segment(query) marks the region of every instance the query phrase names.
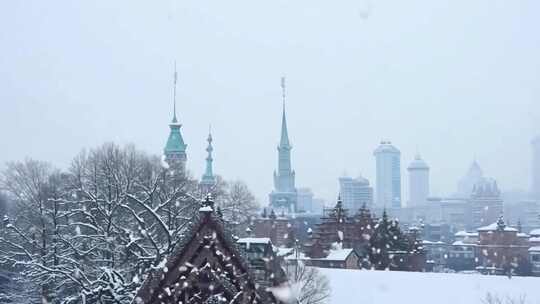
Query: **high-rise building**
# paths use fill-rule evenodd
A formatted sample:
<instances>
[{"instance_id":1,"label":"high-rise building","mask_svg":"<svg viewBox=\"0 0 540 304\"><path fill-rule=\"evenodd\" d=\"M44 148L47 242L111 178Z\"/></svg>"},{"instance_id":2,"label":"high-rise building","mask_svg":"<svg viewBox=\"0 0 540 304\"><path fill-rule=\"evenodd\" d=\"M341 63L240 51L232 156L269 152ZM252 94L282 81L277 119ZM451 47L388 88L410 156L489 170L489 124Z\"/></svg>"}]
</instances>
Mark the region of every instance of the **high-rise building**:
<instances>
[{"instance_id":1,"label":"high-rise building","mask_svg":"<svg viewBox=\"0 0 540 304\"><path fill-rule=\"evenodd\" d=\"M208 155L206 159L206 165L205 172L202 176L201 181L200 183L204 190L208 191L209 192L211 188L215 185L216 181L216 179L213 173L213 155L212 157L213 148L212 143L213 139L211 133L212 132L209 132L207 140L208 141L208 145L206 149Z\"/></svg>"},{"instance_id":2,"label":"high-rise building","mask_svg":"<svg viewBox=\"0 0 540 304\"><path fill-rule=\"evenodd\" d=\"M532 144L532 173L531 194L534 199L540 200L540 136L538 136L533 139Z\"/></svg>"},{"instance_id":3,"label":"high-rise building","mask_svg":"<svg viewBox=\"0 0 540 304\"><path fill-rule=\"evenodd\" d=\"M297 191L295 187L295 173L291 165L291 151L292 147L289 140L286 120L285 107L285 80L283 77L281 84L283 95L283 107L280 142L277 148L278 152L278 167L277 171L274 171L274 190L269 194L270 206L275 209L285 213L292 213L296 212L297 198Z\"/></svg>"},{"instance_id":4,"label":"high-rise building","mask_svg":"<svg viewBox=\"0 0 540 304\"><path fill-rule=\"evenodd\" d=\"M296 211L301 213L302 212L311 213L312 211L313 199L314 195L310 188L298 188L297 191L297 200Z\"/></svg>"},{"instance_id":5,"label":"high-rise building","mask_svg":"<svg viewBox=\"0 0 540 304\"><path fill-rule=\"evenodd\" d=\"M400 151L388 141L382 141L379 146L374 152L374 155L376 159L376 191L375 195L377 207L392 208L399 208L402 206L401 201L401 176L400 155Z\"/></svg>"},{"instance_id":6,"label":"high-rise building","mask_svg":"<svg viewBox=\"0 0 540 304\"><path fill-rule=\"evenodd\" d=\"M170 133L164 150L164 159L170 169L182 174L185 172L187 158L186 151L187 145L185 144L180 130L182 125L178 121L176 113L176 89L177 77L176 66L175 69L174 77L173 112L173 119L169 125L170 129Z\"/></svg>"},{"instance_id":7,"label":"high-rise building","mask_svg":"<svg viewBox=\"0 0 540 304\"><path fill-rule=\"evenodd\" d=\"M482 170L476 160L474 160L467 172L466 175L459 180L457 188L457 196L464 198L468 198L471 195L474 185L481 181L483 178L483 174Z\"/></svg>"},{"instance_id":8,"label":"high-rise building","mask_svg":"<svg viewBox=\"0 0 540 304\"><path fill-rule=\"evenodd\" d=\"M494 223L503 214L503 201L501 198L501 194L496 181L491 178L483 178L474 185L469 201L470 202L472 226L476 228Z\"/></svg>"},{"instance_id":9,"label":"high-rise building","mask_svg":"<svg viewBox=\"0 0 540 304\"><path fill-rule=\"evenodd\" d=\"M418 153L410 164L407 169L409 173L409 198L408 205L409 207L421 205L425 204L429 195L429 171L430 169L426 162L425 162Z\"/></svg>"},{"instance_id":10,"label":"high-rise building","mask_svg":"<svg viewBox=\"0 0 540 304\"><path fill-rule=\"evenodd\" d=\"M323 199L319 198L313 198L312 202L311 211L312 214L320 215L324 214L323 213L325 203Z\"/></svg>"},{"instance_id":11,"label":"high-rise building","mask_svg":"<svg viewBox=\"0 0 540 304\"><path fill-rule=\"evenodd\" d=\"M369 180L361 176L357 178L347 177L339 177L340 190L340 194L344 208L355 212L361 208L365 205L367 208L371 208L373 201L373 189L370 185Z\"/></svg>"}]
</instances>

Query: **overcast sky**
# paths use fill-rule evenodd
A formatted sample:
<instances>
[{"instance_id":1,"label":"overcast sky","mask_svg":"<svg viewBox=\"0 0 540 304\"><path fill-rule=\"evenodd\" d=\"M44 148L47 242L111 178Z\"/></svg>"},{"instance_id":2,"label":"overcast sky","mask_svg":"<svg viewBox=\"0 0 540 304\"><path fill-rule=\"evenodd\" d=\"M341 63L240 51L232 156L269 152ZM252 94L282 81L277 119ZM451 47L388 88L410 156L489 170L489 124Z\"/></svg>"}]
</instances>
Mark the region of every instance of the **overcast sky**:
<instances>
[{"instance_id":1,"label":"overcast sky","mask_svg":"<svg viewBox=\"0 0 540 304\"><path fill-rule=\"evenodd\" d=\"M486 174L497 179L503 190L528 189L530 181L530 140L540 129L540 1L532 0L370 0L342 1L303 0L130 1L1 1L0 13L0 162L28 157L47 160L65 169L77 151L109 141L131 143L148 152L160 154L167 139L172 108L173 61L177 61L179 78L178 105L184 139L188 145L188 167L197 177L203 172L208 124L212 124L215 152L215 172L227 178L245 180L264 205L272 188L272 172L277 165L281 105L280 76L287 75L287 112L297 186L310 186L317 196L333 201L338 191L337 178L345 172L354 176L360 173L374 182L375 166L373 151L381 139L390 140L401 150L404 190L407 182L405 168L418 150L431 167L432 194L444 195L454 191L457 183L475 156Z\"/></svg>"}]
</instances>

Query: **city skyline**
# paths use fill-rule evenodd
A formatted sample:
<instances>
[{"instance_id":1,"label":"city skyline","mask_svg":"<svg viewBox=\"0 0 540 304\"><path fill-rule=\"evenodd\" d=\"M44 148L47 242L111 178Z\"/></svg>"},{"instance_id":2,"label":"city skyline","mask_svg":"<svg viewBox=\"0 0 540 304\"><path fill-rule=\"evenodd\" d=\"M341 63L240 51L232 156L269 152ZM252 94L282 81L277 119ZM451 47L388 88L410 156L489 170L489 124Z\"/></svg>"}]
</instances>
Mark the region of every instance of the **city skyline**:
<instances>
[{"instance_id":1,"label":"city skyline","mask_svg":"<svg viewBox=\"0 0 540 304\"><path fill-rule=\"evenodd\" d=\"M0 130L18 130L3 133L6 144L0 152L0 162L32 158L48 161L64 169L81 149L94 147L104 142L133 143L149 153L161 154L168 132L172 94L171 67L176 58L178 66L178 114L188 154L187 167L199 178L204 172L208 123L213 124L214 146L214 173L230 179L242 179L248 184L262 204L266 204L275 165L275 147L279 140L280 92L279 77L285 73L289 83L288 96L289 132L294 141L293 158L297 184L311 188L316 196L331 202L337 197L338 187L337 179L345 169L353 176L361 174L375 184L375 165L371 152L381 140L391 140L401 151L404 164L412 160L417 148L431 166L431 194L440 196L454 192L458 181L476 157L486 175L496 178L502 191L531 188L531 139L540 133L540 112L538 74L540 43L524 33L523 28L537 28L538 22L534 12L540 10L540 4L532 1L488 5L486 1L465 4L453 2L442 4L411 1L404 3L375 3L367 19L357 15L360 5L350 2L338 6L321 2L315 12L300 3L266 3L260 7L233 1L226 5L217 3L204 9L190 3L149 5L118 2L105 7L90 3L74 3L67 6L39 3L23 8L13 3L2 3L0 23L5 29L15 24L20 27L16 34L7 32L0 41L6 58L0 79L5 85L1 93ZM408 197L407 179L402 177L402 198ZM237 13L240 6L252 13L247 15ZM430 27L424 27L426 15L430 16ZM273 15L281 15L282 22L276 23ZM47 44L40 37L48 37Z\"/></svg>"}]
</instances>

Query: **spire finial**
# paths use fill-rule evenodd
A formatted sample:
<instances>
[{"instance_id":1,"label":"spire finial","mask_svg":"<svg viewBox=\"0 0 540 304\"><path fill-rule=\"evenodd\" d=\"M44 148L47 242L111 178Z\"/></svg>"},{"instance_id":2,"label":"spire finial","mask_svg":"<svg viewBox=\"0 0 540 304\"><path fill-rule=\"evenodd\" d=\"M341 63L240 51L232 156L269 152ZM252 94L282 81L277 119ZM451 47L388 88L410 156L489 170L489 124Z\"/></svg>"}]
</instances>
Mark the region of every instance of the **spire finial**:
<instances>
[{"instance_id":1,"label":"spire finial","mask_svg":"<svg viewBox=\"0 0 540 304\"><path fill-rule=\"evenodd\" d=\"M176 93L178 76L177 72L176 63L176 59L174 62L174 79L173 98L173 123L175 123L177 122L176 109Z\"/></svg>"},{"instance_id":2,"label":"spire finial","mask_svg":"<svg viewBox=\"0 0 540 304\"><path fill-rule=\"evenodd\" d=\"M282 96L283 102L282 124L280 143L280 147L284 148L282 147L290 148L290 143L288 138L288 134L286 120L285 107L286 89L285 78L284 75L281 79Z\"/></svg>"},{"instance_id":3,"label":"spire finial","mask_svg":"<svg viewBox=\"0 0 540 304\"><path fill-rule=\"evenodd\" d=\"M282 98L283 106L283 112L285 112L285 107L286 89L286 81L285 76L282 76L281 79Z\"/></svg>"}]
</instances>

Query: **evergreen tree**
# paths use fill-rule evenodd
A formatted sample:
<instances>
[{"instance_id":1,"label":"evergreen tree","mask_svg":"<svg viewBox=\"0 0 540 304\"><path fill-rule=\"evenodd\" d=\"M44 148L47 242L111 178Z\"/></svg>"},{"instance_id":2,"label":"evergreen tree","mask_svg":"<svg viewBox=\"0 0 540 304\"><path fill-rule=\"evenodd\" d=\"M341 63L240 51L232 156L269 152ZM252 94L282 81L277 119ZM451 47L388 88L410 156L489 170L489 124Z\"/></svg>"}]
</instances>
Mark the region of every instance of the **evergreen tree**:
<instances>
[{"instance_id":1,"label":"evergreen tree","mask_svg":"<svg viewBox=\"0 0 540 304\"><path fill-rule=\"evenodd\" d=\"M378 270L382 270L392 268L399 268L398 264L394 263L394 256L396 253L403 254L407 254L411 252L409 239L400 231L398 220L389 220L385 209L382 217L376 225L372 236L369 243L370 247L369 256L372 267Z\"/></svg>"},{"instance_id":2,"label":"evergreen tree","mask_svg":"<svg viewBox=\"0 0 540 304\"><path fill-rule=\"evenodd\" d=\"M380 270L387 268L390 262L388 252L390 248L390 223L385 209L382 217L376 225L374 233L370 239L370 247L371 249L369 254L371 263L373 268Z\"/></svg>"}]
</instances>

